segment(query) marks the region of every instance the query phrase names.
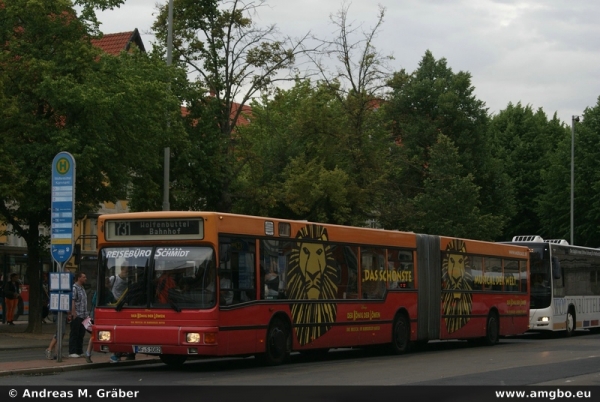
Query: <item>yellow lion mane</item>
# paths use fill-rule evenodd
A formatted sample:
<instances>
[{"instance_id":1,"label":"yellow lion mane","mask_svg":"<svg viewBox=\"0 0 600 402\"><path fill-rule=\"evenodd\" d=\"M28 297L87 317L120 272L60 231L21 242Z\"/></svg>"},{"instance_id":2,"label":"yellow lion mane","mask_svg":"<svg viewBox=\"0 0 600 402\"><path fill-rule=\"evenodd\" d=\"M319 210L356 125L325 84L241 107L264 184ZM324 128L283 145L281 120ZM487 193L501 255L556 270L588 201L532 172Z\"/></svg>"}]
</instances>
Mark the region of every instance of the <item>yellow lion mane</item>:
<instances>
[{"instance_id":1,"label":"yellow lion mane","mask_svg":"<svg viewBox=\"0 0 600 402\"><path fill-rule=\"evenodd\" d=\"M288 298L294 301L290 305L291 313L294 323L295 332L300 345L305 345L324 335L331 329L337 315L337 304L332 302L320 302L320 300L334 300L337 295L337 272L330 246L327 242L328 236L326 229L319 225L310 224L304 227L298 231L295 243L291 253L288 275ZM300 265L300 254L309 242L311 247L320 247L322 252L325 265L318 268L319 273L317 277L313 279L318 285L320 295L318 299L309 299L308 292L309 281ZM307 300L304 302L297 302L300 300Z\"/></svg>"},{"instance_id":2,"label":"yellow lion mane","mask_svg":"<svg viewBox=\"0 0 600 402\"><path fill-rule=\"evenodd\" d=\"M445 323L448 333L452 333L460 329L469 322L472 309L472 297L471 290L472 276L470 260L466 254L466 246L464 241L457 239L453 239L446 248L446 252L442 264L442 306ZM463 258L463 269L462 274L458 279L450 276L448 267L449 263L449 256L454 253L460 254Z\"/></svg>"}]
</instances>

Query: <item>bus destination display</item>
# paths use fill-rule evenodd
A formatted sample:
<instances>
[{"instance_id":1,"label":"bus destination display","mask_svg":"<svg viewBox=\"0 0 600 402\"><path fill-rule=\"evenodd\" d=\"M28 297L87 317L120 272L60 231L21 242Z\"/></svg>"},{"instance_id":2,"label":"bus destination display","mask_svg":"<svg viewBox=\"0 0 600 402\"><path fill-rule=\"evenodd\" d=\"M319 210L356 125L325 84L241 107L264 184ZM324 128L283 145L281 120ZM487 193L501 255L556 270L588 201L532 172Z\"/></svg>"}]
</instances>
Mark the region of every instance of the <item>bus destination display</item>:
<instances>
[{"instance_id":1,"label":"bus destination display","mask_svg":"<svg viewBox=\"0 0 600 402\"><path fill-rule=\"evenodd\" d=\"M144 240L165 239L202 239L204 236L203 230L204 228L202 219L163 219L159 220L130 220L106 221L106 239L110 241Z\"/></svg>"}]
</instances>

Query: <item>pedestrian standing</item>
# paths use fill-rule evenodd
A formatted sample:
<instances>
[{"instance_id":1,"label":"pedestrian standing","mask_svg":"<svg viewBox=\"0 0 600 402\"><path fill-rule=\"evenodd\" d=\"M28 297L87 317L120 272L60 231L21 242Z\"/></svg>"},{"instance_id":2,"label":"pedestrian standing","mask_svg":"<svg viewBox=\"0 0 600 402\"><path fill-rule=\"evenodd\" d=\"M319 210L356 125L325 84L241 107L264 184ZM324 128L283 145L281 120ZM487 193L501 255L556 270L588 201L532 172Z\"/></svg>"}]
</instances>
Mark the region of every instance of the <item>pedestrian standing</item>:
<instances>
[{"instance_id":1,"label":"pedestrian standing","mask_svg":"<svg viewBox=\"0 0 600 402\"><path fill-rule=\"evenodd\" d=\"M58 335L58 326L62 324L61 339L63 339L66 332L66 322L67 318L66 315L62 315L62 319L60 323L56 317L56 326L57 330L52 339L48 347L45 352L46 358L50 360L57 359L58 353L59 353L57 345L58 345L57 341Z\"/></svg>"},{"instance_id":2,"label":"pedestrian standing","mask_svg":"<svg viewBox=\"0 0 600 402\"><path fill-rule=\"evenodd\" d=\"M43 289L42 296L42 324L51 323L46 321L49 315L49 307L50 297L49 293L48 274L49 273L45 272L43 274L42 291Z\"/></svg>"},{"instance_id":3,"label":"pedestrian standing","mask_svg":"<svg viewBox=\"0 0 600 402\"><path fill-rule=\"evenodd\" d=\"M14 319L14 313L18 305L18 302L20 290L20 286L18 280L18 274L13 272L10 276L10 281L5 284L4 290L6 310L6 321L8 325L15 325L13 321Z\"/></svg>"},{"instance_id":4,"label":"pedestrian standing","mask_svg":"<svg viewBox=\"0 0 600 402\"><path fill-rule=\"evenodd\" d=\"M93 330L93 326L90 326L85 330L90 333L90 337L86 351L84 355L85 359L87 363L93 363L91 359L91 352L92 354L94 335ZM92 303L91 307L90 316L91 320L90 323L93 324L95 311L95 308L97 304L97 292L94 292L92 299Z\"/></svg>"},{"instance_id":5,"label":"pedestrian standing","mask_svg":"<svg viewBox=\"0 0 600 402\"><path fill-rule=\"evenodd\" d=\"M72 298L71 317L69 343L69 358L77 358L83 356L83 340L86 333L86 329L83 325L83 320L88 317L87 295L84 289L84 285L88 279L83 272L77 272L75 276L75 283L73 287Z\"/></svg>"}]
</instances>

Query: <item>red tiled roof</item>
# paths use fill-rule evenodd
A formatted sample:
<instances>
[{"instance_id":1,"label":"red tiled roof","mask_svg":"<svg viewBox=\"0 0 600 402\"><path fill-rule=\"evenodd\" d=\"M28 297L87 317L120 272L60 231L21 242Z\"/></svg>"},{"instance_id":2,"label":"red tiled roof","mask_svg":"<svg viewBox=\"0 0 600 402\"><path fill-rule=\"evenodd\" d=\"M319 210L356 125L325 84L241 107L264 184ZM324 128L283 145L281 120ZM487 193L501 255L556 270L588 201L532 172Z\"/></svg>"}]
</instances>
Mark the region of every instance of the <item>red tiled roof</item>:
<instances>
[{"instance_id":1,"label":"red tiled roof","mask_svg":"<svg viewBox=\"0 0 600 402\"><path fill-rule=\"evenodd\" d=\"M134 42L143 52L145 49L143 43L137 29L133 30L135 31L107 34L103 35L101 39L94 39L91 41L92 45L98 47L108 54L117 56L122 51L128 51L132 42Z\"/></svg>"},{"instance_id":2,"label":"red tiled roof","mask_svg":"<svg viewBox=\"0 0 600 402\"><path fill-rule=\"evenodd\" d=\"M233 102L231 107L230 118L232 120L234 119L238 109L241 107L242 111L237 119L236 124L237 127L241 126L245 126L250 124L252 115L252 109L250 106L246 105L241 106L239 103ZM185 117L190 113L186 106L181 106L181 113L182 117Z\"/></svg>"},{"instance_id":3,"label":"red tiled roof","mask_svg":"<svg viewBox=\"0 0 600 402\"><path fill-rule=\"evenodd\" d=\"M230 117L232 120L240 107L242 110L236 122L236 126L243 126L247 125L251 122L252 112L252 108L247 105L243 105L243 106L238 103L233 102L232 105Z\"/></svg>"}]
</instances>

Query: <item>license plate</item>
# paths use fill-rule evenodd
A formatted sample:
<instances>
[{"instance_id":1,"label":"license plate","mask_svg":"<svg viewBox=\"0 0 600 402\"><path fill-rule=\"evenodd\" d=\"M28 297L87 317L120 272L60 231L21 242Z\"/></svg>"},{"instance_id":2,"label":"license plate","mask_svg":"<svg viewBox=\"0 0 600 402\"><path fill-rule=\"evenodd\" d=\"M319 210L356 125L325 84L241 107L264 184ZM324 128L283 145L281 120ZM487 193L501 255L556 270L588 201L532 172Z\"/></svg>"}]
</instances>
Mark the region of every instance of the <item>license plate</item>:
<instances>
[{"instance_id":1,"label":"license plate","mask_svg":"<svg viewBox=\"0 0 600 402\"><path fill-rule=\"evenodd\" d=\"M157 354L161 354L162 352L161 346L136 346L138 345L134 346L134 353Z\"/></svg>"}]
</instances>

